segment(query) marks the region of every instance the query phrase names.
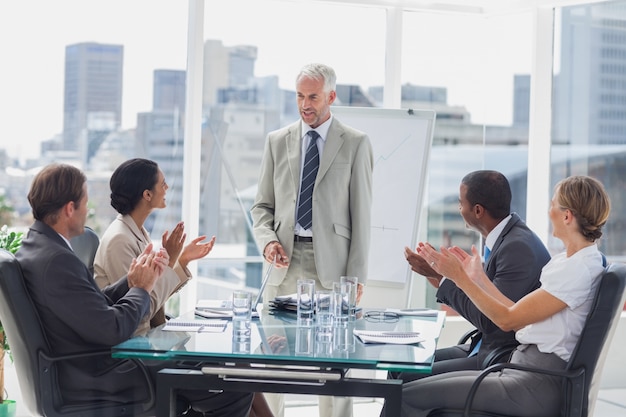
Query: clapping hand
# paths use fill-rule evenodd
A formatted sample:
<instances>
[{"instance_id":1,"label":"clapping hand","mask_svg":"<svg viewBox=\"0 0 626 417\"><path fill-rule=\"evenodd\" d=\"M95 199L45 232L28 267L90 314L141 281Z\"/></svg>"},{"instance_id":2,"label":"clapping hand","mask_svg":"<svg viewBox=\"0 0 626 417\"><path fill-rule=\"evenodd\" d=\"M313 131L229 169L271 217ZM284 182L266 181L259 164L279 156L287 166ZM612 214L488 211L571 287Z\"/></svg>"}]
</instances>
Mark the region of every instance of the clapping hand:
<instances>
[{"instance_id":1,"label":"clapping hand","mask_svg":"<svg viewBox=\"0 0 626 417\"><path fill-rule=\"evenodd\" d=\"M417 247L415 252L408 247L405 247L405 257L411 268L415 272L427 278L432 285L437 288L439 285L442 275L435 271L423 257L418 254L419 249L425 245L432 246L429 244L420 242Z\"/></svg>"},{"instance_id":2,"label":"clapping hand","mask_svg":"<svg viewBox=\"0 0 626 417\"><path fill-rule=\"evenodd\" d=\"M464 274L463 266L461 260L450 250L444 247L441 247L441 251L437 252L435 248L428 244L422 244L421 242L417 249L417 253L436 273L451 279L456 283L458 278ZM464 253L460 248L458 250ZM460 252L458 256L462 256Z\"/></svg>"},{"instance_id":3,"label":"clapping hand","mask_svg":"<svg viewBox=\"0 0 626 417\"><path fill-rule=\"evenodd\" d=\"M148 292L152 291L157 279L160 277L167 264L167 252L164 256L161 252L152 252L153 245L149 244L140 256L132 260L127 276L127 280L129 288L135 287L142 288Z\"/></svg>"},{"instance_id":4,"label":"clapping hand","mask_svg":"<svg viewBox=\"0 0 626 417\"><path fill-rule=\"evenodd\" d=\"M178 259L180 254L183 249L184 243L186 239L186 233L184 233L184 222L180 221L174 228L170 234L167 230L163 233L162 238L162 246L167 252L169 256L169 266L173 267Z\"/></svg>"},{"instance_id":5,"label":"clapping hand","mask_svg":"<svg viewBox=\"0 0 626 417\"><path fill-rule=\"evenodd\" d=\"M463 279L473 279L477 283L484 274L483 271L482 260L475 246L472 246L472 256L457 246L450 248L441 247L440 252L429 245L420 245L417 252L430 266L434 270L438 273L449 278L458 285Z\"/></svg>"},{"instance_id":6,"label":"clapping hand","mask_svg":"<svg viewBox=\"0 0 626 417\"><path fill-rule=\"evenodd\" d=\"M156 265L159 270L159 274L162 274L165 269L169 264L170 259L169 255L165 249L164 248L160 248L158 252L157 252L155 256L154 261Z\"/></svg>"},{"instance_id":7,"label":"clapping hand","mask_svg":"<svg viewBox=\"0 0 626 417\"><path fill-rule=\"evenodd\" d=\"M472 245L471 249L472 255L468 254L464 251L456 246L451 248L450 252L454 254L461 262L465 272L474 282L478 283L482 280L487 278L484 272L483 260L478 250L475 245Z\"/></svg>"},{"instance_id":8,"label":"clapping hand","mask_svg":"<svg viewBox=\"0 0 626 417\"><path fill-rule=\"evenodd\" d=\"M214 246L216 239L215 235L207 242L203 242L207 237L203 235L198 237L190 242L187 246L185 246L180 256L179 260L179 264L184 267L186 267L190 261L200 259L204 257L209 254Z\"/></svg>"}]
</instances>

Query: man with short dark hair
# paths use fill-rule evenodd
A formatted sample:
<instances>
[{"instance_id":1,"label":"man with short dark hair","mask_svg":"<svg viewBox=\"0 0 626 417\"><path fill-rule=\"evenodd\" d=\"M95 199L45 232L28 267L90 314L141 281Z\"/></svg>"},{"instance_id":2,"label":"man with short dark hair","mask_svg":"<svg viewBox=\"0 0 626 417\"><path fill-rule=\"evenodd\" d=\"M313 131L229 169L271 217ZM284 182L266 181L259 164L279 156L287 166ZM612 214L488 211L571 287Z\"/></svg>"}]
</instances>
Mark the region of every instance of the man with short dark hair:
<instances>
[{"instance_id":1,"label":"man with short dark hair","mask_svg":"<svg viewBox=\"0 0 626 417\"><path fill-rule=\"evenodd\" d=\"M89 350L108 349L132 336L141 320L149 312L150 302L149 293L167 265L170 258L164 250L153 252L151 245L131 263L126 277L102 290L98 288L89 270L73 252L69 239L83 233L87 214L88 195L85 174L71 165L53 164L45 167L34 177L28 197L35 221L16 256L22 268L27 288L38 312L52 351L57 356ZM131 361L112 358L109 354L97 359L78 359L64 362L58 366L60 391L67 402L107 400L124 403L148 397L146 382L139 368ZM252 394L212 393L205 391L184 391L179 396L180 412L214 416L248 416ZM146 363L153 379L161 368L178 366L164 361Z\"/></svg>"},{"instance_id":2,"label":"man with short dark hair","mask_svg":"<svg viewBox=\"0 0 626 417\"><path fill-rule=\"evenodd\" d=\"M484 240L484 265L486 274L502 293L515 302L540 286L539 279L542 268L551 259L548 251L535 233L531 231L517 214L509 212L512 195L509 183L505 176L500 172L488 170L480 170L469 173L462 179L459 192L459 211L465 222L467 227L480 233ZM513 332L504 332L485 316L453 282L438 274L414 251L407 247L404 254L413 271L426 277L437 290L436 296L438 302L448 305L475 326L480 331L471 344L440 349L436 351L432 374L461 370L472 370L481 369L481 365L489 353L500 346L517 344ZM428 375L405 373L398 377L406 381L417 379Z\"/></svg>"}]
</instances>

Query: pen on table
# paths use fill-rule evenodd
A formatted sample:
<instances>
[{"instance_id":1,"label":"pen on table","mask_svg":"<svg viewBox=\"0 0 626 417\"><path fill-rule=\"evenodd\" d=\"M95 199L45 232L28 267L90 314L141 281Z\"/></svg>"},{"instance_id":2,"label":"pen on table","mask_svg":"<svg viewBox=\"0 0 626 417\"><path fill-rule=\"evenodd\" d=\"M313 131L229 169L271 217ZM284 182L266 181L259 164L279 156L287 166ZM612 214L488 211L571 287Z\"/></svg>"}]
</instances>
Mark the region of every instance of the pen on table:
<instances>
[{"instance_id":1,"label":"pen on table","mask_svg":"<svg viewBox=\"0 0 626 417\"><path fill-rule=\"evenodd\" d=\"M227 311L214 310L208 309L203 308L203 309L196 311L196 314L201 316L205 316L201 313L207 313L226 317L231 315L231 312Z\"/></svg>"}]
</instances>

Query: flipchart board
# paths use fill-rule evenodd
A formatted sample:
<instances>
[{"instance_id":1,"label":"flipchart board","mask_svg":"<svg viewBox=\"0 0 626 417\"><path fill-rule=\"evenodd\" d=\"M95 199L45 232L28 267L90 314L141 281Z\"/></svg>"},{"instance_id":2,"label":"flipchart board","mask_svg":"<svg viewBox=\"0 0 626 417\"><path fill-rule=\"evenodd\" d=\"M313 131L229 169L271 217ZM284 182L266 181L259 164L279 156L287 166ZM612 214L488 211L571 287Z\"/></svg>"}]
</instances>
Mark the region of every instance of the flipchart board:
<instances>
[{"instance_id":1,"label":"flipchart board","mask_svg":"<svg viewBox=\"0 0 626 417\"><path fill-rule=\"evenodd\" d=\"M369 264L368 282L391 286L403 286L410 277L411 270L404 257L404 246L414 246L416 241L428 169L428 164L435 119L435 111L348 107L333 106L332 111L335 117L344 123L368 134L372 143L374 159L372 217L372 227Z\"/></svg>"}]
</instances>

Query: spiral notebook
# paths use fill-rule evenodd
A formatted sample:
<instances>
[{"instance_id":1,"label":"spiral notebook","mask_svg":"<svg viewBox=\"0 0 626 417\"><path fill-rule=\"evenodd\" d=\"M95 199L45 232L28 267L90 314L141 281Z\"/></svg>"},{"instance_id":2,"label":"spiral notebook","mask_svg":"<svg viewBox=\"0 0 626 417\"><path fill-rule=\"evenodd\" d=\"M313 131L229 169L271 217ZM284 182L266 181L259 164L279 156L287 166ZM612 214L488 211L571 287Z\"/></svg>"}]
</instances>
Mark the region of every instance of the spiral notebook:
<instances>
[{"instance_id":1,"label":"spiral notebook","mask_svg":"<svg viewBox=\"0 0 626 417\"><path fill-rule=\"evenodd\" d=\"M368 344L368 343L389 344L414 344L422 342L425 340L420 334L419 332L403 331L368 331L355 329L353 332L356 337L362 342Z\"/></svg>"},{"instance_id":2,"label":"spiral notebook","mask_svg":"<svg viewBox=\"0 0 626 417\"><path fill-rule=\"evenodd\" d=\"M198 332L210 332L219 333L224 331L227 323L227 320L191 320L169 319L166 323L162 330L167 331L175 331Z\"/></svg>"}]
</instances>

